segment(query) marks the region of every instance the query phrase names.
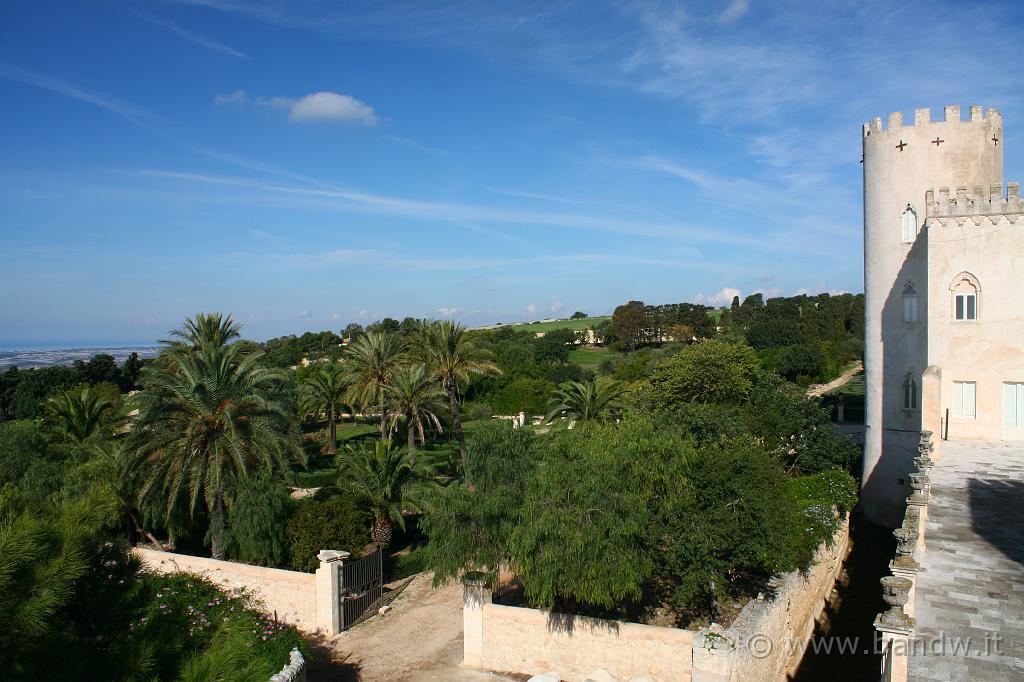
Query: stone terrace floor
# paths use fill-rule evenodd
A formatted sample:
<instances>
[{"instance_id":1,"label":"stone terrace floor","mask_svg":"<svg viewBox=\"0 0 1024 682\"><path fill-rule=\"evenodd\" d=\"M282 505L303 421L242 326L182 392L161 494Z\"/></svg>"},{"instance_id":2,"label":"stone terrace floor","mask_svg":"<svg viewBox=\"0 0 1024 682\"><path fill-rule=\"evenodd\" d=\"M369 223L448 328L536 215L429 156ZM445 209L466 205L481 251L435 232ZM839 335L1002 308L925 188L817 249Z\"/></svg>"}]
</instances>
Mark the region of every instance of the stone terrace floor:
<instances>
[{"instance_id":1,"label":"stone terrace floor","mask_svg":"<svg viewBox=\"0 0 1024 682\"><path fill-rule=\"evenodd\" d=\"M941 455L932 471L932 487L925 536L926 549L920 559L921 569L917 579L915 644L909 663L910 682L969 680L973 682L1024 680L1024 443L981 441L952 441L940 444ZM996 644L993 634L1001 638Z\"/></svg>"}]
</instances>

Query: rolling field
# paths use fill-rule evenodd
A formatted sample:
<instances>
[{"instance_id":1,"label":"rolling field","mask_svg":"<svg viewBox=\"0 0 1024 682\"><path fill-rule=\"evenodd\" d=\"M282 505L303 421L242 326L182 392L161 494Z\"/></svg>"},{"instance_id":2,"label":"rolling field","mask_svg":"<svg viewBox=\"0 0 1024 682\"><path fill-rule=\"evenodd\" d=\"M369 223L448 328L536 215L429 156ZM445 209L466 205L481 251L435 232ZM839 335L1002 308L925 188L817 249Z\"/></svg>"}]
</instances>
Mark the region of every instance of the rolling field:
<instances>
[{"instance_id":1,"label":"rolling field","mask_svg":"<svg viewBox=\"0 0 1024 682\"><path fill-rule=\"evenodd\" d=\"M545 332L560 329L579 330L586 329L610 318L610 316L597 316L576 320L567 319L542 322L510 324L501 326L513 327L517 330L522 330L534 332Z\"/></svg>"}]
</instances>

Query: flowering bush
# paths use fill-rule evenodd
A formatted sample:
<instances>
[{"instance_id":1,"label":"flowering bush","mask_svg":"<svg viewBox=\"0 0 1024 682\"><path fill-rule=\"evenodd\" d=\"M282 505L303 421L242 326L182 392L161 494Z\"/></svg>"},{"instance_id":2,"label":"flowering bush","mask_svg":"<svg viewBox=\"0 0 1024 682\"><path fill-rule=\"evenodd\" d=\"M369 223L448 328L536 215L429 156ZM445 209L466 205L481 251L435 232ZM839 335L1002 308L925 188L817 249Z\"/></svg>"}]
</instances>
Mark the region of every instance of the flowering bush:
<instances>
[{"instance_id":1,"label":"flowering bush","mask_svg":"<svg viewBox=\"0 0 1024 682\"><path fill-rule=\"evenodd\" d=\"M176 677L183 661L212 656L217 648L226 647L245 650L246 671L266 679L288 662L290 650L297 647L305 653L307 649L301 637L293 627L280 622L256 609L254 599L244 590L223 591L205 578L185 573L144 576L149 598L129 628L147 641L160 643L156 650L157 676L163 679Z\"/></svg>"}]
</instances>

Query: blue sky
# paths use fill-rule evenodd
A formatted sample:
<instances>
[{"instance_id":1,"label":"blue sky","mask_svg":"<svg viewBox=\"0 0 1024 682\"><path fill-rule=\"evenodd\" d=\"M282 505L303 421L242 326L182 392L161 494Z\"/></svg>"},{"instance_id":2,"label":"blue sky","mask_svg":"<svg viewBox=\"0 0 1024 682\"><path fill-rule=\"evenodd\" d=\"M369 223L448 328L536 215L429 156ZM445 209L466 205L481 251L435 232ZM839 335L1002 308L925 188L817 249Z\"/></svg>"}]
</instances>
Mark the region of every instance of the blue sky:
<instances>
[{"instance_id":1,"label":"blue sky","mask_svg":"<svg viewBox=\"0 0 1024 682\"><path fill-rule=\"evenodd\" d=\"M298 2L290 0L171 0L52 2L3 2L0 20L0 346L151 341L201 309L232 312L254 339L388 317L452 317L474 325L609 310L626 300L727 302L731 293L862 290L860 124L890 111L979 103L1005 113L1007 179L1024 178L1023 5L1016 3L722 1L718 2Z\"/></svg>"}]
</instances>

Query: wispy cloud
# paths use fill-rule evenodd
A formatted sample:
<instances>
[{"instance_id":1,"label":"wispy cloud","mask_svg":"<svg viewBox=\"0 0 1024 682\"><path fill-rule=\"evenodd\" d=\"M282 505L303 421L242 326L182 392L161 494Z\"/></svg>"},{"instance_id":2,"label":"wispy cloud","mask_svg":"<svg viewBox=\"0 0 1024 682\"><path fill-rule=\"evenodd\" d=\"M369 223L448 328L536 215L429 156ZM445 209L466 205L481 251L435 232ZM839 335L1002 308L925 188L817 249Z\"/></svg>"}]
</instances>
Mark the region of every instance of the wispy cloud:
<instances>
[{"instance_id":1,"label":"wispy cloud","mask_svg":"<svg viewBox=\"0 0 1024 682\"><path fill-rule=\"evenodd\" d=\"M237 90L226 94L215 96L214 101L215 105L244 105L248 103L249 99L248 94L243 90Z\"/></svg>"},{"instance_id":2,"label":"wispy cloud","mask_svg":"<svg viewBox=\"0 0 1024 682\"><path fill-rule=\"evenodd\" d=\"M720 21L724 23L731 23L737 20L746 14L749 10L749 0L731 0L720 16Z\"/></svg>"},{"instance_id":3,"label":"wispy cloud","mask_svg":"<svg viewBox=\"0 0 1024 682\"><path fill-rule=\"evenodd\" d=\"M143 20L165 29L190 42L210 50L242 59L249 59L249 56L233 48L206 36L192 31L169 19L149 15L135 11L136 16Z\"/></svg>"},{"instance_id":4,"label":"wispy cloud","mask_svg":"<svg viewBox=\"0 0 1024 682\"><path fill-rule=\"evenodd\" d=\"M379 122L373 107L349 95L334 92L322 91L299 97L271 96L260 96L253 98L244 90L236 90L230 93L214 96L214 104L220 106L227 105L244 106L252 102L260 106L281 109L288 111L289 120L296 122L329 122L373 126ZM402 140L408 145L412 141Z\"/></svg>"},{"instance_id":5,"label":"wispy cloud","mask_svg":"<svg viewBox=\"0 0 1024 682\"><path fill-rule=\"evenodd\" d=\"M93 105L119 116L140 127L149 130L154 130L149 120L149 116L133 105L115 98L87 90L67 81L50 77L31 70L0 63L0 79L9 80L52 92Z\"/></svg>"}]
</instances>

